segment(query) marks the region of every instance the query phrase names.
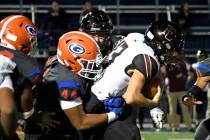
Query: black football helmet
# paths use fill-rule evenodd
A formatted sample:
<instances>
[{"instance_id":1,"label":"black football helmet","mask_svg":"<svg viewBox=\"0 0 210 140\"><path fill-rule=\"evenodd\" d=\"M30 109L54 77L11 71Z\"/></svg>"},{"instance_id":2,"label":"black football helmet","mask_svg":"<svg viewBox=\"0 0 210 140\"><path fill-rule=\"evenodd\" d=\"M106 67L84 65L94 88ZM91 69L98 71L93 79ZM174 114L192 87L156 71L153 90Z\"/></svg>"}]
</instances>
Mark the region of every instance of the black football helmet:
<instances>
[{"instance_id":1,"label":"black football helmet","mask_svg":"<svg viewBox=\"0 0 210 140\"><path fill-rule=\"evenodd\" d=\"M196 55L197 59L197 61L201 61L207 58L208 56L208 52L204 50L198 50Z\"/></svg>"},{"instance_id":2,"label":"black football helmet","mask_svg":"<svg viewBox=\"0 0 210 140\"><path fill-rule=\"evenodd\" d=\"M184 35L178 27L176 27L176 25L171 22L167 21L156 21L152 23L146 31L145 34L145 43L151 47L154 51L160 62L161 63L170 63L171 58L172 59L175 60L171 57L173 56L172 53L175 52L180 53L183 48L184 44Z\"/></svg>"},{"instance_id":3,"label":"black football helmet","mask_svg":"<svg viewBox=\"0 0 210 140\"><path fill-rule=\"evenodd\" d=\"M103 43L99 44L101 51L101 52L104 56L107 52L107 51L111 49L111 38L110 36L113 30L113 25L110 17L104 11L98 10L94 10L90 12L89 12L81 19L80 30L93 35L101 35L105 37Z\"/></svg>"},{"instance_id":4,"label":"black football helmet","mask_svg":"<svg viewBox=\"0 0 210 140\"><path fill-rule=\"evenodd\" d=\"M99 33L112 33L113 27L113 25L110 17L104 12L100 10L94 10L90 12L89 12L82 18L80 28L82 31L94 34Z\"/></svg>"}]
</instances>

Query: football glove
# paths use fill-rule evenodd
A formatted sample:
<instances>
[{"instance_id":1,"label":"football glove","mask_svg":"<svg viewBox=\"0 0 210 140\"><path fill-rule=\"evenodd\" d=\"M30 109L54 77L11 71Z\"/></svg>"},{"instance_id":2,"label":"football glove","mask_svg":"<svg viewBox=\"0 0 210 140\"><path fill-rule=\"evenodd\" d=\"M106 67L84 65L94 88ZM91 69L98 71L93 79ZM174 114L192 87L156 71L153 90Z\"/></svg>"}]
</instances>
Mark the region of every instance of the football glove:
<instances>
[{"instance_id":1,"label":"football glove","mask_svg":"<svg viewBox=\"0 0 210 140\"><path fill-rule=\"evenodd\" d=\"M196 100L196 98L192 95L187 94L186 96L185 94L182 98L182 100L183 104L189 107L193 106L191 105L197 105L195 104L199 105L204 103L201 101Z\"/></svg>"},{"instance_id":2,"label":"football glove","mask_svg":"<svg viewBox=\"0 0 210 140\"><path fill-rule=\"evenodd\" d=\"M124 110L124 108L126 104L123 98L119 96L116 97L115 97L108 99L104 100L103 102L105 109L105 111L108 115L108 123L109 123L115 120L120 117L120 116Z\"/></svg>"},{"instance_id":3,"label":"football glove","mask_svg":"<svg viewBox=\"0 0 210 140\"><path fill-rule=\"evenodd\" d=\"M199 87L195 85L191 86L193 87L188 91L188 94L187 94L182 97L182 101L184 105L189 106L189 107L196 104L203 104L203 102L202 101L198 101L196 100L200 93L201 95L202 93L202 89Z\"/></svg>"},{"instance_id":4,"label":"football glove","mask_svg":"<svg viewBox=\"0 0 210 140\"><path fill-rule=\"evenodd\" d=\"M124 98L120 96L115 96L117 97L110 98L103 101L103 103L105 107L106 108L112 107L110 108L116 108L124 106L126 104Z\"/></svg>"},{"instance_id":5,"label":"football glove","mask_svg":"<svg viewBox=\"0 0 210 140\"><path fill-rule=\"evenodd\" d=\"M164 117L165 119L164 113L160 108L156 107L157 108L154 108L150 110L150 114L154 124L154 127L160 129L163 127Z\"/></svg>"}]
</instances>

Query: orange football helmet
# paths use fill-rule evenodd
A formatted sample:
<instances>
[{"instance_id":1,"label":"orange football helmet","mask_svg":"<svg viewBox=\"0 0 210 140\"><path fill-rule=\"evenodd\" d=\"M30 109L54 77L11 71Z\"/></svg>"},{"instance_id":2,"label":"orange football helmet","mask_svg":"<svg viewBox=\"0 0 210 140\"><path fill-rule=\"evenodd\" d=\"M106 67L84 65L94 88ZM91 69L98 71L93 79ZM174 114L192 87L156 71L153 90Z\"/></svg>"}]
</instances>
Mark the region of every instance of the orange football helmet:
<instances>
[{"instance_id":1,"label":"orange football helmet","mask_svg":"<svg viewBox=\"0 0 210 140\"><path fill-rule=\"evenodd\" d=\"M0 44L5 47L21 51L27 54L30 52L31 48L35 47L36 44L37 46L37 30L31 20L24 16L20 15L12 15L3 19L0 23L0 37L1 41Z\"/></svg>"},{"instance_id":2,"label":"orange football helmet","mask_svg":"<svg viewBox=\"0 0 210 140\"><path fill-rule=\"evenodd\" d=\"M102 68L100 64L102 60L102 56L98 45L93 38L89 35L83 32L75 31L70 32L66 33L60 37L57 50L57 57L59 62L67 67L68 67L79 75L85 78L93 80L102 72Z\"/></svg>"}]
</instances>

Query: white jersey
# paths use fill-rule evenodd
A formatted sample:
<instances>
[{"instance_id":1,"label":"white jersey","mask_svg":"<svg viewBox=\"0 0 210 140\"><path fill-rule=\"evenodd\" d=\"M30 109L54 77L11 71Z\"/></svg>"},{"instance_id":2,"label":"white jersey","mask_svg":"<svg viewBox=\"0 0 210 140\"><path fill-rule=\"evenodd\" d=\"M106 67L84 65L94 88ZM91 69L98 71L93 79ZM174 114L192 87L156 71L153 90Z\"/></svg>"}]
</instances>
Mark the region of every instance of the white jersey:
<instances>
[{"instance_id":1,"label":"white jersey","mask_svg":"<svg viewBox=\"0 0 210 140\"><path fill-rule=\"evenodd\" d=\"M111 63L106 69L101 79L95 82L91 89L92 93L96 95L99 100L104 100L107 98L117 96L123 92L119 92L126 88L130 79L130 76L125 72L128 70L126 70L129 66L137 69L144 73L145 77L149 77L151 78L153 72L152 71L152 66L154 62L158 68L155 68L159 70L159 62L157 60L152 49L143 42L144 41L144 37L142 34L138 33L130 33L132 34L128 34L128 36L121 40L119 42L115 48L110 54L109 56L109 60ZM135 60L133 59L139 55L142 55L138 57L141 57L144 62L144 68L142 68L142 65L137 67L132 65L132 63L138 63L139 60ZM140 70L143 69L145 70Z\"/></svg>"},{"instance_id":2,"label":"white jersey","mask_svg":"<svg viewBox=\"0 0 210 140\"><path fill-rule=\"evenodd\" d=\"M8 58L2 55L0 55L0 88L11 88L9 89L14 90L13 88L12 81L9 74L12 73L13 73L13 71L16 66L16 64Z\"/></svg>"}]
</instances>

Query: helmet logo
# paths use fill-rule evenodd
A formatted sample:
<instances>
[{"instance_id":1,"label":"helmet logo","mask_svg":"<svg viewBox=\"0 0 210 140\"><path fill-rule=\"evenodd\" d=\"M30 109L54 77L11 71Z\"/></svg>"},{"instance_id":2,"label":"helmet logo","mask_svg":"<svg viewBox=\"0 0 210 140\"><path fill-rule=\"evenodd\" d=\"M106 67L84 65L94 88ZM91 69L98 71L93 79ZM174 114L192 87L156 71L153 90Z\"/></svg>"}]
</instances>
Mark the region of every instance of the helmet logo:
<instances>
[{"instance_id":1,"label":"helmet logo","mask_svg":"<svg viewBox=\"0 0 210 140\"><path fill-rule=\"evenodd\" d=\"M26 30L30 35L35 36L37 35L36 29L32 26L28 25L26 26Z\"/></svg>"},{"instance_id":2,"label":"helmet logo","mask_svg":"<svg viewBox=\"0 0 210 140\"><path fill-rule=\"evenodd\" d=\"M155 37L154 36L149 30L147 33L147 37L151 40Z\"/></svg>"},{"instance_id":3,"label":"helmet logo","mask_svg":"<svg viewBox=\"0 0 210 140\"><path fill-rule=\"evenodd\" d=\"M84 47L77 44L72 44L69 46L69 50L74 53L77 54L83 54L85 51Z\"/></svg>"},{"instance_id":4,"label":"helmet logo","mask_svg":"<svg viewBox=\"0 0 210 140\"><path fill-rule=\"evenodd\" d=\"M168 27L162 32L165 33L165 40L166 38L169 42L170 41L176 36L173 36L174 32L176 32L176 31L172 26L168 25Z\"/></svg>"}]
</instances>

